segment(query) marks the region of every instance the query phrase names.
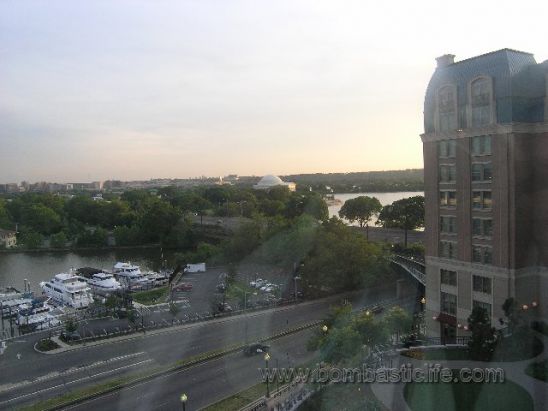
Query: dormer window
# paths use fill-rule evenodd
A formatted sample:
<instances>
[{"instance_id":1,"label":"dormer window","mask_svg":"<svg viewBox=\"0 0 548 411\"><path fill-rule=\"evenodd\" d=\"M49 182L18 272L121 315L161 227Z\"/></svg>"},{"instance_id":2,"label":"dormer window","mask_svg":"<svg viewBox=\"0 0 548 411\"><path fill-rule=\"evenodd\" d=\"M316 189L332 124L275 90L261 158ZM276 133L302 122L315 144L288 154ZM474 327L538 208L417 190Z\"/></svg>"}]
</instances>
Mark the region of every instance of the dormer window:
<instances>
[{"instance_id":1,"label":"dormer window","mask_svg":"<svg viewBox=\"0 0 548 411\"><path fill-rule=\"evenodd\" d=\"M438 93L438 119L439 131L451 131L457 129L456 102L456 87L449 85L441 88Z\"/></svg>"},{"instance_id":2,"label":"dormer window","mask_svg":"<svg viewBox=\"0 0 548 411\"><path fill-rule=\"evenodd\" d=\"M470 94L471 102L471 127L479 127L491 124L491 104L492 100L491 79L482 77L473 81L471 84Z\"/></svg>"}]
</instances>

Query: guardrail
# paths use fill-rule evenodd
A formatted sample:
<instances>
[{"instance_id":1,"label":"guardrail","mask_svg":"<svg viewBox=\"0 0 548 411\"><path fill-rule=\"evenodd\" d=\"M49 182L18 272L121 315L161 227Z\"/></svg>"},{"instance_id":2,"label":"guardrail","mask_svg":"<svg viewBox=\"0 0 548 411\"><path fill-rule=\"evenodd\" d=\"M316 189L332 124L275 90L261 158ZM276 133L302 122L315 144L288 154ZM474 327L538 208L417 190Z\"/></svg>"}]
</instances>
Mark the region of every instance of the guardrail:
<instances>
[{"instance_id":1,"label":"guardrail","mask_svg":"<svg viewBox=\"0 0 548 411\"><path fill-rule=\"evenodd\" d=\"M426 277L425 270L425 266L423 262L410 258L399 255L396 255L391 258L391 262L399 266L405 270L418 281L425 286Z\"/></svg>"}]
</instances>

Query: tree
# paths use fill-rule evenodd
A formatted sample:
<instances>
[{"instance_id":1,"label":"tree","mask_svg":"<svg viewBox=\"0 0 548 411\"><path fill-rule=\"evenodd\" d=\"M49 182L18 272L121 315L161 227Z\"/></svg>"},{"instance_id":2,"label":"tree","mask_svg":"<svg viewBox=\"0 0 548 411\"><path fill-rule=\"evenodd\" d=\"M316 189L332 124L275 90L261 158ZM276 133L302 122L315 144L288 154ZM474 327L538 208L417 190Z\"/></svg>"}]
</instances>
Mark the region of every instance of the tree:
<instances>
[{"instance_id":1,"label":"tree","mask_svg":"<svg viewBox=\"0 0 548 411\"><path fill-rule=\"evenodd\" d=\"M39 233L32 231L27 231L23 233L18 237L18 242L27 248L32 249L38 248L42 246L43 238L43 236Z\"/></svg>"},{"instance_id":2,"label":"tree","mask_svg":"<svg viewBox=\"0 0 548 411\"><path fill-rule=\"evenodd\" d=\"M491 326L491 322L487 310L481 307L474 307L471 314L468 318L468 326L471 333L471 338L468 344L470 351L470 355L473 360L489 361L493 356L498 340L498 336L494 327Z\"/></svg>"},{"instance_id":3,"label":"tree","mask_svg":"<svg viewBox=\"0 0 548 411\"><path fill-rule=\"evenodd\" d=\"M61 231L52 235L50 238L50 246L54 248L62 248L66 247L66 244L68 240L67 236L64 231Z\"/></svg>"},{"instance_id":4,"label":"tree","mask_svg":"<svg viewBox=\"0 0 548 411\"><path fill-rule=\"evenodd\" d=\"M388 334L386 324L382 321L377 320L375 316L367 312L361 312L353 318L353 328L360 334L363 343L372 346L386 342L388 338Z\"/></svg>"},{"instance_id":5,"label":"tree","mask_svg":"<svg viewBox=\"0 0 548 411\"><path fill-rule=\"evenodd\" d=\"M360 227L366 226L367 228L369 222L373 216L381 211L382 206L378 199L374 197L362 196L347 200L339 210L339 216L346 219L352 223L356 221L359 223Z\"/></svg>"},{"instance_id":6,"label":"tree","mask_svg":"<svg viewBox=\"0 0 548 411\"><path fill-rule=\"evenodd\" d=\"M5 203L1 198L0 200L0 228L9 229L13 229L14 225L13 223L9 212L5 205Z\"/></svg>"},{"instance_id":7,"label":"tree","mask_svg":"<svg viewBox=\"0 0 548 411\"><path fill-rule=\"evenodd\" d=\"M322 357L326 362L333 363L337 363L345 359L350 358L357 354L361 347L361 341L362 339L359 333L350 326L348 325L340 328L336 328L332 330L328 330L328 336L321 342L320 352Z\"/></svg>"},{"instance_id":8,"label":"tree","mask_svg":"<svg viewBox=\"0 0 548 411\"><path fill-rule=\"evenodd\" d=\"M398 341L400 334L408 332L412 330L413 320L411 316L403 308L396 306L391 308L385 316L384 321L389 331L396 334Z\"/></svg>"},{"instance_id":9,"label":"tree","mask_svg":"<svg viewBox=\"0 0 548 411\"><path fill-rule=\"evenodd\" d=\"M413 230L424 226L424 196L415 196L404 199L398 200L389 205L383 207L379 215L377 223L385 228L399 228L404 229L405 235L404 246L407 247L407 234L408 230Z\"/></svg>"}]
</instances>

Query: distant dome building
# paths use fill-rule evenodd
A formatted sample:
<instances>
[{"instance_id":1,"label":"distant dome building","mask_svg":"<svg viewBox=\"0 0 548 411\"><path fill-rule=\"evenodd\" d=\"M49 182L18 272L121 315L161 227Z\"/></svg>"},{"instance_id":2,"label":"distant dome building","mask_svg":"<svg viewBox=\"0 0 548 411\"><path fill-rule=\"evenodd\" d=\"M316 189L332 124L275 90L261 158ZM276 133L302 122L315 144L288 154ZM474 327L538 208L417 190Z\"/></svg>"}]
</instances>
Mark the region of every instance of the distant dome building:
<instances>
[{"instance_id":1,"label":"distant dome building","mask_svg":"<svg viewBox=\"0 0 548 411\"><path fill-rule=\"evenodd\" d=\"M288 187L289 191L296 191L296 184L293 182L285 182L277 176L271 175L265 175L257 184L253 186L254 189L261 190L267 190L277 186L284 186Z\"/></svg>"}]
</instances>

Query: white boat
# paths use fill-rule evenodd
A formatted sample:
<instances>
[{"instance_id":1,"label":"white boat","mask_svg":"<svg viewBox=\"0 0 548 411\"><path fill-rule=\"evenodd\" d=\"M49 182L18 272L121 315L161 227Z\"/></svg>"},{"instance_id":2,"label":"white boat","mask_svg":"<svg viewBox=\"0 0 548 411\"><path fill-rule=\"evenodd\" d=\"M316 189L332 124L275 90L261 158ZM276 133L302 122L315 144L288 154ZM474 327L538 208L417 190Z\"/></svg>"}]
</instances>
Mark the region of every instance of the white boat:
<instances>
[{"instance_id":1,"label":"white boat","mask_svg":"<svg viewBox=\"0 0 548 411\"><path fill-rule=\"evenodd\" d=\"M17 326L26 326L34 330L40 330L61 325L61 321L60 316L64 314L62 309L56 308L49 304L49 300L41 303L35 301L19 305L19 309L16 321Z\"/></svg>"},{"instance_id":2,"label":"white boat","mask_svg":"<svg viewBox=\"0 0 548 411\"><path fill-rule=\"evenodd\" d=\"M82 308L86 308L93 300L90 288L87 283L87 280L72 273L59 273L61 274L56 274L52 280L39 283L42 289L44 294L52 299L59 304L79 309Z\"/></svg>"},{"instance_id":3,"label":"white boat","mask_svg":"<svg viewBox=\"0 0 548 411\"><path fill-rule=\"evenodd\" d=\"M117 262L114 266L113 271L116 276L121 283L129 287L141 288L142 287L144 288L153 286L153 280L148 279L147 275L142 273L139 266L133 265L129 262Z\"/></svg>"},{"instance_id":4,"label":"white boat","mask_svg":"<svg viewBox=\"0 0 548 411\"><path fill-rule=\"evenodd\" d=\"M152 281L152 285L155 287L163 286L167 284L169 280L169 275L165 273L151 272L153 273L147 274L147 276L148 280Z\"/></svg>"},{"instance_id":5,"label":"white boat","mask_svg":"<svg viewBox=\"0 0 548 411\"><path fill-rule=\"evenodd\" d=\"M93 291L99 294L106 294L115 292L121 290L122 288L121 284L115 279L113 275L109 273L100 272L94 274L89 278L86 279L88 284Z\"/></svg>"}]
</instances>

